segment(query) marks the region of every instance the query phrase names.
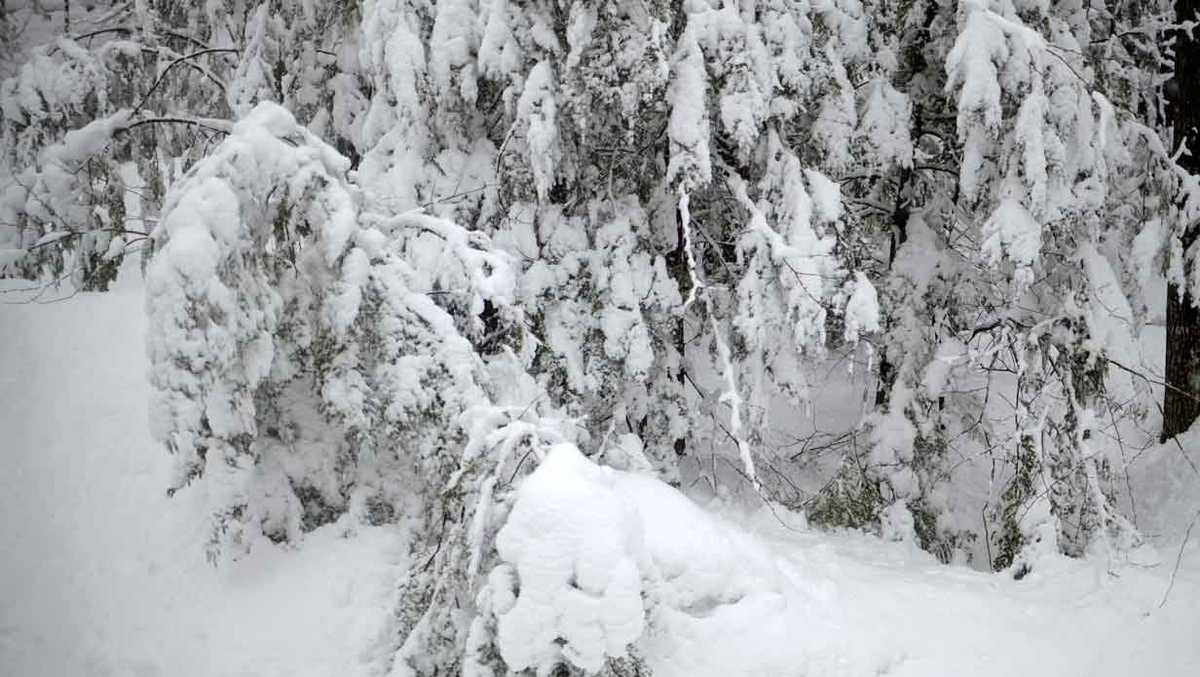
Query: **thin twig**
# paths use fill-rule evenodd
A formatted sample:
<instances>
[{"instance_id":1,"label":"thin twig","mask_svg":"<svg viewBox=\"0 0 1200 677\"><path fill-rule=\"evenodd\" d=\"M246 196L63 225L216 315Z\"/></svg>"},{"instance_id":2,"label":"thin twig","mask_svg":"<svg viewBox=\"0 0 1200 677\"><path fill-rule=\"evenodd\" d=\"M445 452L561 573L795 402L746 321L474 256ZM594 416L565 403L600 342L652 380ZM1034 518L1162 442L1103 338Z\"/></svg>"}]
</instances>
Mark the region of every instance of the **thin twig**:
<instances>
[{"instance_id":1,"label":"thin twig","mask_svg":"<svg viewBox=\"0 0 1200 677\"><path fill-rule=\"evenodd\" d=\"M221 127L216 125L226 121L216 120L205 120L176 117L156 117L154 118L145 118L129 124L114 131L114 133L124 133L148 124L181 124L190 125L217 133L222 134L230 134L230 129Z\"/></svg>"},{"instance_id":2,"label":"thin twig","mask_svg":"<svg viewBox=\"0 0 1200 677\"><path fill-rule=\"evenodd\" d=\"M1191 532L1198 518L1200 518L1200 510L1193 517L1186 531L1178 552L1175 564L1172 571L1169 584L1157 608L1162 608L1165 604L1171 591L1172 591L1186 546L1189 541Z\"/></svg>"},{"instance_id":3,"label":"thin twig","mask_svg":"<svg viewBox=\"0 0 1200 677\"><path fill-rule=\"evenodd\" d=\"M149 98L165 79L166 76L174 66L204 55L216 53L239 53L240 50L233 48L208 48L179 57L171 62L160 74L160 75L134 108L131 115L136 115L143 107Z\"/></svg>"}]
</instances>

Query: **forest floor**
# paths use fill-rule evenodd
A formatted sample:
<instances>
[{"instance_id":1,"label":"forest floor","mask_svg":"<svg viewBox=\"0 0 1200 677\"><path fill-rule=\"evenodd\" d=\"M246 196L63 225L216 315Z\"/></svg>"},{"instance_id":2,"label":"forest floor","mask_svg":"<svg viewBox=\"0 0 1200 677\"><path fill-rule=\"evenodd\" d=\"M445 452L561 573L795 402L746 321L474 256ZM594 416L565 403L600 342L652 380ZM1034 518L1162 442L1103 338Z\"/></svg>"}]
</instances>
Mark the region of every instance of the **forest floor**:
<instances>
[{"instance_id":1,"label":"forest floor","mask_svg":"<svg viewBox=\"0 0 1200 677\"><path fill-rule=\"evenodd\" d=\"M390 620L396 582L405 574L404 533L394 528L359 529L351 538L332 526L310 533L300 548L261 547L237 564L218 569L206 564L199 541L202 498L194 491L166 498L168 459L148 436L142 289L132 281L105 295L79 295L52 303L0 304L0 674L17 677L130 675L138 677L345 676L377 674L393 639ZM888 543L860 533L823 533L771 510L743 511L727 506L698 508L701 523L672 524L669 509L643 518L693 538L688 547L703 549L715 533L713 557L748 562L731 568L761 593L722 601L683 617L645 644L656 675L1118 676L1200 674L1200 525L1181 549L1190 519L1181 499L1158 502L1174 512L1157 520L1153 543L1110 562L1044 557L1024 580L939 564L907 543Z\"/></svg>"}]
</instances>

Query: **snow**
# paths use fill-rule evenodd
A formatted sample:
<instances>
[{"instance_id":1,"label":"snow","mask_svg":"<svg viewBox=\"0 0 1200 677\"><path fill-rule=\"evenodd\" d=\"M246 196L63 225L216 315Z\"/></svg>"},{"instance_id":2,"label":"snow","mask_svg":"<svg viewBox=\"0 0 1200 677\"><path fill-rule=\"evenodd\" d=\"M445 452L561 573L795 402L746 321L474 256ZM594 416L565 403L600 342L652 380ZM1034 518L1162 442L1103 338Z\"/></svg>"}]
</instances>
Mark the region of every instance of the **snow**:
<instances>
[{"instance_id":1,"label":"snow","mask_svg":"<svg viewBox=\"0 0 1200 677\"><path fill-rule=\"evenodd\" d=\"M671 156L667 172L667 182L680 182L685 190L706 184L712 177L712 167L708 143L709 127L706 113L705 96L707 84L703 55L693 31L687 30L681 40L680 53L673 67L673 77L668 93L671 109L668 132L671 144Z\"/></svg>"},{"instance_id":2,"label":"snow","mask_svg":"<svg viewBox=\"0 0 1200 677\"><path fill-rule=\"evenodd\" d=\"M0 673L101 674L442 673L493 674L528 667L545 674L561 659L594 671L628 650L661 674L918 674L1134 670L1160 673L1195 667L1196 545L1179 542L1200 506L1199 431L1157 445L1167 279L1200 291L1199 251L1180 246L1200 207L1200 180L1174 164L1188 152L1158 138L1172 56L1163 35L1170 12L1093 12L1101 3L1023 0L526 3L503 0L364 0L356 12L326 0L156 11L167 4L9 0L17 21L1 23L0 273L103 285L128 250L155 254L110 297L22 291L0 282L0 411L7 474L0 482ZM753 512L766 495L811 511L813 522L865 525L880 537L816 532L777 504ZM998 576L935 565L913 542L945 559L1016 565ZM404 572L406 537L426 565Z\"/></svg>"},{"instance_id":3,"label":"snow","mask_svg":"<svg viewBox=\"0 0 1200 677\"><path fill-rule=\"evenodd\" d=\"M69 166L73 163L79 163L100 152L111 140L114 134L128 123L130 115L129 111L124 110L108 117L95 120L80 128L72 130L66 133L61 144L46 149L43 160L48 163L59 163Z\"/></svg>"},{"instance_id":4,"label":"snow","mask_svg":"<svg viewBox=\"0 0 1200 677\"><path fill-rule=\"evenodd\" d=\"M115 291L105 294L83 294L50 303L0 306L5 339L0 351L0 420L6 471L0 475L0 674L22 677L160 676L165 677L375 675L390 627L392 585L404 565L404 534L396 528L362 527L349 539L336 524L309 533L298 550L260 544L250 556L229 567L215 568L206 563L199 538L207 518L200 497L165 497L173 460L150 438L146 412L151 393L145 375L143 291L135 264L126 267ZM61 290L40 300L49 301L69 295ZM6 302L24 295L5 293Z\"/></svg>"},{"instance_id":5,"label":"snow","mask_svg":"<svg viewBox=\"0 0 1200 677\"><path fill-rule=\"evenodd\" d=\"M556 172L561 156L559 145L557 115L557 104L554 93L553 69L549 61L541 61L529 72L523 92L517 103L517 117L527 123L527 140L530 166L532 170L539 199L545 201L556 178Z\"/></svg>"},{"instance_id":6,"label":"snow","mask_svg":"<svg viewBox=\"0 0 1200 677\"><path fill-rule=\"evenodd\" d=\"M817 213L822 220L829 222L837 221L842 215L843 210L839 185L819 171L807 169L805 173L812 195L812 199Z\"/></svg>"},{"instance_id":7,"label":"snow","mask_svg":"<svg viewBox=\"0 0 1200 677\"><path fill-rule=\"evenodd\" d=\"M498 608L502 653L524 665L544 666L560 653L575 665L593 670L601 656L621 653L615 642L628 641L656 676L725 675L879 675L935 677L939 675L1188 675L1200 668L1200 646L1188 639L1196 629L1195 597L1200 591L1200 561L1178 576L1168 604L1157 608L1169 573L1148 550L1106 572L1101 565L1044 553L1024 580L940 565L908 541L888 543L856 533L826 534L809 529L802 519L770 504L755 512L706 510L655 479L594 465L570 445L557 446L520 490L510 520L498 538L503 563L492 577L493 593L509 600ZM1193 543L1187 552L1200 556L1200 545ZM513 579L521 582L513 601Z\"/></svg>"},{"instance_id":8,"label":"snow","mask_svg":"<svg viewBox=\"0 0 1200 677\"><path fill-rule=\"evenodd\" d=\"M1164 276L1157 274L1162 266L1162 259L1165 258L1164 245L1165 239L1164 234L1165 226L1160 219L1154 218L1142 224L1132 243L1131 259L1138 283L1138 293L1136 297L1140 306L1150 306L1156 299L1165 298L1166 286Z\"/></svg>"},{"instance_id":9,"label":"snow","mask_svg":"<svg viewBox=\"0 0 1200 677\"><path fill-rule=\"evenodd\" d=\"M1158 552L1144 546L1108 564L1041 553L1023 580L939 564L904 539L892 543L854 532L827 534L807 527L804 518L772 504L753 511L718 502L703 506L647 475L598 467L571 446L556 446L519 491L510 520L498 540L503 567L490 576L505 657L518 664L541 665L561 647L568 660L590 667L632 645L657 676L737 675L1048 676L1194 675L1199 671L1200 538L1179 546L1200 493L1173 446L1151 448L1136 477L1142 527L1155 536ZM261 543L246 558L216 569L206 563L197 536L207 519L200 496L164 497L172 463L147 434L143 291L131 264L112 293L47 296L56 302L0 306L5 341L0 351L0 418L6 464L0 489L0 675L29 676L159 675L180 677L373 675L381 673L392 637L394 590L404 571L404 532L396 527L320 527L293 549ZM1185 450L1200 448L1200 430L1181 438Z\"/></svg>"},{"instance_id":10,"label":"snow","mask_svg":"<svg viewBox=\"0 0 1200 677\"><path fill-rule=\"evenodd\" d=\"M605 656L617 656L643 632L643 613L637 548L641 539L635 511L612 496L615 474L588 462L573 445L560 445L552 449L538 471L524 485L509 520L497 536L496 544L500 556L507 564L491 575L494 598L512 597L511 582L519 579L519 592L510 608L498 607L500 651L510 669L537 668L540 673L548 670L563 658L591 672L601 669ZM514 569L516 577L505 574Z\"/></svg>"},{"instance_id":11,"label":"snow","mask_svg":"<svg viewBox=\"0 0 1200 677\"><path fill-rule=\"evenodd\" d=\"M1013 275L1014 286L1021 291L1033 282L1032 266L1039 260L1042 244L1042 228L1026 207L1014 198L1004 198L983 225L981 254L990 264L995 265L1006 259L1016 266Z\"/></svg>"},{"instance_id":12,"label":"snow","mask_svg":"<svg viewBox=\"0 0 1200 677\"><path fill-rule=\"evenodd\" d=\"M813 125L813 135L826 155L826 163L833 168L842 168L851 165L853 160L852 146L850 138L858 124L857 111L855 105L853 86L850 81L844 64L832 43L826 45L825 55L831 66L833 81L829 86L836 93L825 98L817 118Z\"/></svg>"},{"instance_id":13,"label":"snow","mask_svg":"<svg viewBox=\"0 0 1200 677\"><path fill-rule=\"evenodd\" d=\"M846 342L853 342L857 341L861 333L875 332L879 330L879 303L877 291L863 272L856 272L850 295L845 308L845 327L844 334Z\"/></svg>"},{"instance_id":14,"label":"snow","mask_svg":"<svg viewBox=\"0 0 1200 677\"><path fill-rule=\"evenodd\" d=\"M437 2L436 15L430 38L431 43L440 46L435 50L430 50L429 69L435 89L444 96L452 90L453 75L458 72L462 80L459 93L467 103L474 103L477 86L471 70L472 53L477 50L474 3L460 1L454 2Z\"/></svg>"},{"instance_id":15,"label":"snow","mask_svg":"<svg viewBox=\"0 0 1200 677\"><path fill-rule=\"evenodd\" d=\"M965 20L962 30L947 58L946 69L948 76L947 89L959 87L958 124L960 134L966 129L972 116L979 115L987 127L993 129L999 126L1002 113L1001 108L998 64L1003 64L1010 54L1003 30L983 0L964 0L962 4Z\"/></svg>"},{"instance_id":16,"label":"snow","mask_svg":"<svg viewBox=\"0 0 1200 677\"><path fill-rule=\"evenodd\" d=\"M898 91L886 80L879 79L872 82L860 121L860 133L870 139L871 143L867 145L881 165L895 164L900 167L911 167L913 163L913 147L910 130L912 114L912 103L905 94Z\"/></svg>"}]
</instances>

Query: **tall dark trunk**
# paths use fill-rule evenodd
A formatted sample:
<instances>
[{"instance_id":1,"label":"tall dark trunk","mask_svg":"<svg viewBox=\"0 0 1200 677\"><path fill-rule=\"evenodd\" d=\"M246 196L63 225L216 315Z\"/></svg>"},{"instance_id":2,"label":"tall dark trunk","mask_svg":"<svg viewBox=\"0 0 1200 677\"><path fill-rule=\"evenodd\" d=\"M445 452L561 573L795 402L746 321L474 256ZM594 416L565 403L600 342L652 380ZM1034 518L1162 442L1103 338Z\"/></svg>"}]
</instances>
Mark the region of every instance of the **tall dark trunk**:
<instances>
[{"instance_id":1,"label":"tall dark trunk","mask_svg":"<svg viewBox=\"0 0 1200 677\"><path fill-rule=\"evenodd\" d=\"M1169 283L1166 320L1166 385L1164 397L1162 439L1166 439L1186 431L1200 414L1200 311L1186 284L1183 288ZM1175 37L1175 75L1167 87L1168 121L1173 128L1175 145L1185 141L1190 152L1179 159L1180 164L1191 173L1200 173L1200 76L1200 36L1191 36L1187 31L1177 31ZM1194 19L1200 9L1200 0L1176 0L1175 7L1179 21ZM1182 237L1185 252L1194 244L1200 232L1200 224L1187 224ZM1196 273L1187 269L1189 276Z\"/></svg>"},{"instance_id":2,"label":"tall dark trunk","mask_svg":"<svg viewBox=\"0 0 1200 677\"><path fill-rule=\"evenodd\" d=\"M1164 440L1186 431L1200 414L1200 313L1191 294L1184 290L1181 296L1179 286L1171 284L1168 288L1166 323L1166 387L1164 396L1162 436Z\"/></svg>"}]
</instances>

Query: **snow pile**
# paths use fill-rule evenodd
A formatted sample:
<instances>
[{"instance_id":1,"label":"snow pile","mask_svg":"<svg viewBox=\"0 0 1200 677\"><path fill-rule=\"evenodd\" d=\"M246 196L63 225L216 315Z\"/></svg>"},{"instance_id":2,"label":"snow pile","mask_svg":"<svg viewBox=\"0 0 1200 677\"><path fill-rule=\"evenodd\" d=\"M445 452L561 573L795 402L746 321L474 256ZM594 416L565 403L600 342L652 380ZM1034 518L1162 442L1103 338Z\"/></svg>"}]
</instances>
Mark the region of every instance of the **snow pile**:
<instances>
[{"instance_id":1,"label":"snow pile","mask_svg":"<svg viewBox=\"0 0 1200 677\"><path fill-rule=\"evenodd\" d=\"M910 542L886 544L862 534L830 535L809 531L801 517L770 507L753 514L715 515L654 478L595 465L571 445L558 445L522 487L497 543L502 562L488 578L498 622L501 654L512 669L532 668L542 674L564 661L590 672L602 668L606 657L632 656L643 661L656 677L708 675L1050 675L1193 674L1200 665L1200 649L1184 638L1197 627L1193 601L1200 592L1200 561L1178 572L1170 603L1158 608L1169 573L1161 558L1144 548L1112 570L1045 551L1034 558L1034 570L1021 580L940 565ZM1200 550L1194 543L1188 550L1194 559Z\"/></svg>"},{"instance_id":2,"label":"snow pile","mask_svg":"<svg viewBox=\"0 0 1200 677\"><path fill-rule=\"evenodd\" d=\"M595 465L570 444L554 446L536 472L522 486L508 521L496 539L502 563L490 575L502 655L512 669L535 668L545 671L563 660L590 671L601 669L605 657L625 656L629 645L638 644L639 653L656 658L672 654L692 625L730 605L720 616L733 619L778 597L779 573L746 536L722 524L668 485L646 476ZM655 674L671 674L671 665L655 665Z\"/></svg>"},{"instance_id":3,"label":"snow pile","mask_svg":"<svg viewBox=\"0 0 1200 677\"><path fill-rule=\"evenodd\" d=\"M640 568L644 569L645 550L638 516L633 507L614 499L618 475L588 462L574 446L563 444L552 449L544 463L522 489L509 521L497 537L497 548L506 565L495 568L490 578L499 619L498 629L502 655L510 668L518 671L530 667L549 669L563 657L592 672L601 669L605 656L618 656L644 631ZM514 569L520 580L520 593L514 598L511 588Z\"/></svg>"}]
</instances>

